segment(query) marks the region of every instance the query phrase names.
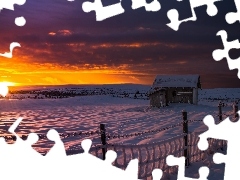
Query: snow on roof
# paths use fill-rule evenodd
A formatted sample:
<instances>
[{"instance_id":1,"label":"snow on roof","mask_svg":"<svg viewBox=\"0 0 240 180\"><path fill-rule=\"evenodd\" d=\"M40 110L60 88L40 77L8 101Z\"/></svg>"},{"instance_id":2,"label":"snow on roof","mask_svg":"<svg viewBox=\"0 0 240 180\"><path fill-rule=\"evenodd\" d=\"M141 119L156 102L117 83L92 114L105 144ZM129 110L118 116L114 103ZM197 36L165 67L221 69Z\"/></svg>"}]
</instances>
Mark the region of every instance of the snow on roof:
<instances>
[{"instance_id":1,"label":"snow on roof","mask_svg":"<svg viewBox=\"0 0 240 180\"><path fill-rule=\"evenodd\" d=\"M198 75L157 75L155 79L151 88L150 93L157 90L163 89L169 87L189 87L196 88L198 87L199 79L200 76Z\"/></svg>"}]
</instances>

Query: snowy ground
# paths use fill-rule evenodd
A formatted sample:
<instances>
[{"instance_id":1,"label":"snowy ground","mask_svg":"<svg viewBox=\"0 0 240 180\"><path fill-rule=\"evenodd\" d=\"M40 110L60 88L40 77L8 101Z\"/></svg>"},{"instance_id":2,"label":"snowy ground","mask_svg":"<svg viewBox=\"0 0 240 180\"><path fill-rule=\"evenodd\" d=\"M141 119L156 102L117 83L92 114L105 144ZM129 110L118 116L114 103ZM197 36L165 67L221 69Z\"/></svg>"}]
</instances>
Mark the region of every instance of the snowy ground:
<instances>
[{"instance_id":1,"label":"snowy ground","mask_svg":"<svg viewBox=\"0 0 240 180\"><path fill-rule=\"evenodd\" d=\"M240 100L240 89L209 89L201 90L199 96L199 105L183 104L172 104L168 107L158 109L149 107L149 100L139 99L135 99L118 95L126 93L134 95L138 91L143 94L149 90L150 86L132 85L110 85L106 86L85 86L80 90L96 91L96 87L100 93L102 88L108 92L114 92L111 94L106 94L78 96L59 99L52 99L46 98L41 99L27 98L10 98L13 97L28 97L30 94L10 94L7 99L0 99L1 119L0 129L2 135L10 134L7 131L9 127L19 116L24 117L23 121L15 131L19 134L27 134L34 132L46 134L49 129L54 128L60 133L74 133L72 132L99 130L100 123L106 123L106 128L108 134L125 134L139 132L152 129L157 129L178 123L182 121L182 110L188 111L188 120L201 120L208 114L215 116L215 121L218 121L218 104L220 100L226 104L223 108L224 115L230 115L230 119L233 118L232 107L232 102ZM120 139L114 139L107 141L110 143L136 144L142 144L156 142L172 137L182 133L182 127L181 126L161 132L135 137ZM63 139L66 149L77 149L83 139L89 136L77 136ZM223 179L224 165L216 165L211 163L209 165L214 172L210 174L209 179ZM198 131L202 132L208 129L202 122L189 123L189 131L194 132ZM42 140L35 145L36 149L40 151L47 151L52 145L52 141ZM197 178L197 165L186 170L193 176ZM100 144L100 139L98 134L90 136L94 144ZM66 91L66 88L58 87L59 91ZM76 91L80 91L78 87L74 87ZM37 91L39 95L41 91ZM170 179L177 179L173 177Z\"/></svg>"}]
</instances>

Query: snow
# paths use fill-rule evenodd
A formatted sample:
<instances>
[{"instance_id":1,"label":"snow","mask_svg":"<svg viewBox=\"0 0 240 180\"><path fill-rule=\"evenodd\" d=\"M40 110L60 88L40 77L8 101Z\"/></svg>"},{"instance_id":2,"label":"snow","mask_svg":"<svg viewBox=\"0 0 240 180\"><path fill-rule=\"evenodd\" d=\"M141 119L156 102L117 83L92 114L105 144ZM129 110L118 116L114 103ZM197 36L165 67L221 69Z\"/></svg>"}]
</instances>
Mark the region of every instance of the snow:
<instances>
[{"instance_id":1,"label":"snow","mask_svg":"<svg viewBox=\"0 0 240 180\"><path fill-rule=\"evenodd\" d=\"M168 87L186 87L197 88L198 86L199 75L157 75L150 90L150 93L154 92L154 90L167 88Z\"/></svg>"},{"instance_id":2,"label":"snow","mask_svg":"<svg viewBox=\"0 0 240 180\"><path fill-rule=\"evenodd\" d=\"M214 116L216 123L218 120L218 107L219 101L225 102L222 110L225 118L229 115L232 120L234 115L232 106L233 102L240 100L240 89L228 88L230 89L204 89L199 91L199 105L185 104L172 104L168 107L160 108L151 108L149 105L149 100L146 100L147 96L142 97L138 96L135 100L133 97L137 91L145 95L151 86L127 84L128 85L120 85L68 86L50 87L52 88L34 88L35 93L26 92L22 94L18 93L8 95L7 99L0 99L1 119L0 127L1 133L7 135L9 126L20 116L24 117L23 121L16 130L17 133L26 135L33 132L46 134L49 129L54 128L60 133L99 130L100 123L105 123L107 133L112 134L126 134L145 131L146 130L152 130L173 125L182 121L182 110L188 111L188 120L202 120L205 116L209 114ZM157 133L148 134L135 137L108 140L108 143L127 144L142 144L158 142L173 137L182 133L182 126ZM98 133L90 136L83 136L69 137L63 139L66 149L78 149L82 140L89 137L93 140L93 144L100 144L100 139ZM57 89L62 92L68 92L72 90L79 92L85 91L90 92L100 92L102 93L88 94L63 98L47 98L40 93L46 90L50 92ZM208 180L215 179L223 179L224 165L215 165L211 160L206 160L211 172ZM50 150L48 149L54 144L48 140L41 140L33 147L37 150L41 152ZM189 132L204 132L208 128L201 122L189 123ZM204 163L200 162L189 167L186 171L189 177L198 177L198 167ZM36 96L36 94L43 99L28 98L31 95ZM130 96L121 96L122 93L130 94ZM176 179L176 176L172 175L171 179ZM33 90L32 88L28 88L27 91Z\"/></svg>"}]
</instances>

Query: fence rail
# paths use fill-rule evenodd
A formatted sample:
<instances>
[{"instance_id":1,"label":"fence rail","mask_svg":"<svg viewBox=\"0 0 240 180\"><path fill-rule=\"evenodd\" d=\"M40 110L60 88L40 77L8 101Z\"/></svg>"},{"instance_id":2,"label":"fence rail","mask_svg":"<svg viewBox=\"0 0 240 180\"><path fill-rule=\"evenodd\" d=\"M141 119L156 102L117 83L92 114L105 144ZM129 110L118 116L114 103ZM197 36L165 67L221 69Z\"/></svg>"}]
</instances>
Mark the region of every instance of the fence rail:
<instances>
[{"instance_id":1,"label":"fence rail","mask_svg":"<svg viewBox=\"0 0 240 180\"><path fill-rule=\"evenodd\" d=\"M147 130L139 132L127 134L112 134L105 132L106 134L106 138L109 139L122 138L126 138L130 137L139 136L152 133L159 133L159 132L174 128L179 126L183 126L184 122L183 121L176 124L152 130ZM101 135L101 129L94 129L96 130L88 131L81 131L75 132L59 133L59 134L61 138L75 137L78 136L84 136ZM229 116L233 115L235 119L239 117L238 113L238 104L236 101L233 105L233 112L229 113L223 113L222 110L223 104L220 102L218 106L219 110L218 114L215 116L219 118L219 122L223 121L222 120L222 116ZM7 141L12 140L12 141L16 141L16 139L15 135L6 135L4 136L0 136L1 137L5 138ZM40 140L41 139L47 139L47 138L46 134L38 134ZM188 123L198 122L202 122L204 120L188 120ZM28 136L26 135L20 135L20 137L24 140L26 140Z\"/></svg>"},{"instance_id":2,"label":"fence rail","mask_svg":"<svg viewBox=\"0 0 240 180\"><path fill-rule=\"evenodd\" d=\"M62 133L58 135L63 138L77 136L84 136L99 135L101 139L102 144L93 146L91 147L89 152L95 156L100 158L105 159L106 154L107 150L114 150L118 154L117 158L113 164L119 168L125 169L130 161L133 159L138 158L139 162L139 179L152 179L152 171L156 168L162 169L164 173L163 176L167 176L172 173L177 173L177 167L175 166L171 167L166 164L166 159L168 155L173 155L177 157L185 156L186 160L185 162L185 166L189 166L189 164L199 161L207 160L209 156L223 148L227 145L226 141L213 139L208 139L209 148L205 151L200 151L197 145L199 140L199 133L194 132L189 134L188 127L189 123L200 122L204 120L188 120L187 116L187 112L183 111L182 114L182 122L166 127L153 130L148 130L140 132L128 134L108 134L104 124L100 124L100 129L88 132L84 132ZM183 133L172 138L160 141L156 143L144 144L113 144L107 143L109 139L121 138L125 138L144 135L150 133L156 133L177 127L182 125L183 129ZM77 150L70 149L66 151L68 155L84 152L81 148ZM233 107L233 114L235 118L238 118L238 107L236 103ZM222 107L220 103L218 107L219 109L219 122L223 121L222 120ZM2 136L7 140L16 140L16 136ZM46 135L40 134L39 137L41 140L47 138ZM27 135L22 135L20 138L27 139Z\"/></svg>"},{"instance_id":3,"label":"fence rail","mask_svg":"<svg viewBox=\"0 0 240 180\"><path fill-rule=\"evenodd\" d=\"M138 179L152 179L152 171L156 168L163 170L163 176L167 176L171 174L177 173L178 168L175 166L171 167L167 165L166 161L167 155L174 155L175 157L179 157L184 156L185 145L184 138L186 134L182 134L156 143L144 144L130 145L114 144L98 145L91 147L89 153L99 158L103 158L102 149L113 150L118 154L117 158L112 165L125 170L131 160L137 158L139 161L139 170ZM211 157L215 151L216 152L227 146L226 141L219 140L213 139L208 139L209 147L206 151L199 150L197 145L199 140L198 133L193 133L187 134L188 138L188 159L190 165L195 162L204 161L208 160L210 155ZM82 148L81 150L74 151L68 151L68 154L73 154L83 152Z\"/></svg>"},{"instance_id":4,"label":"fence rail","mask_svg":"<svg viewBox=\"0 0 240 180\"><path fill-rule=\"evenodd\" d=\"M175 157L179 157L184 156L186 159L185 166L189 166L191 164L195 162L202 161L206 161L216 152L220 150L227 146L227 141L208 138L209 149L202 151L198 148L199 136L200 133L195 132L191 133L188 132L188 127L189 123L200 122L204 120L188 120L187 116L187 112L183 111L182 114L182 122L177 124L162 128L153 130L149 130L136 133L121 135L111 135L106 133L105 128L103 124L101 124L101 139L104 144L95 146L90 149L90 153L99 158L105 159L105 153L109 150L114 150L118 154L117 158L113 164L119 168L125 169L130 161L133 159L138 158L139 162L139 170L138 179L152 179L152 171L156 168L162 169L164 173L163 172L163 177L173 173L177 173L177 167L175 166L171 167L166 164L166 159L168 155L174 155ZM158 133L158 132L173 128L179 126L183 126L183 133L179 135L172 138L155 143L147 144L130 145L126 144L125 145L119 144L111 144L107 143L106 139L122 138L136 136L138 136L149 133ZM238 116L238 106L234 104L233 109L233 114L236 119ZM219 122L223 121L222 120L222 107L223 106L219 105ZM74 154L74 151L69 151L68 154Z\"/></svg>"}]
</instances>

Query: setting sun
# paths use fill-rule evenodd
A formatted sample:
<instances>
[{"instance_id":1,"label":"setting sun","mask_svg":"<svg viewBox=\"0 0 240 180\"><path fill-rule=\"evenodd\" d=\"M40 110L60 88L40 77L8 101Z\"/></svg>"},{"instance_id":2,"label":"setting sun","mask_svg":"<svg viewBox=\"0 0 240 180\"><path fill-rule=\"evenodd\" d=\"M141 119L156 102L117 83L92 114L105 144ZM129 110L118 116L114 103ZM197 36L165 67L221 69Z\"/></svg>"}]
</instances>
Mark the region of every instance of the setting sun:
<instances>
[{"instance_id":1,"label":"setting sun","mask_svg":"<svg viewBox=\"0 0 240 180\"><path fill-rule=\"evenodd\" d=\"M13 86L14 84L15 83L7 82L0 82L0 95L4 97L8 94L8 86Z\"/></svg>"}]
</instances>

